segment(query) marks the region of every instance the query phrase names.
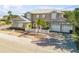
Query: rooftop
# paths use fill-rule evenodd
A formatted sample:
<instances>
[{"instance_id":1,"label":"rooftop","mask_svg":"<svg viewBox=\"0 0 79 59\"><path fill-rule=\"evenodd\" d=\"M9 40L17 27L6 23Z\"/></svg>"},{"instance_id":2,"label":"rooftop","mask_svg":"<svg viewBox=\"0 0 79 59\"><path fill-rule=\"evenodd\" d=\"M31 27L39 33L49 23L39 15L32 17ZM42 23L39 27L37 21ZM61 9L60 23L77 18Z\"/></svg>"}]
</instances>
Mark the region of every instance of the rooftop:
<instances>
[{"instance_id":1,"label":"rooftop","mask_svg":"<svg viewBox=\"0 0 79 59\"><path fill-rule=\"evenodd\" d=\"M47 13L56 12L61 13L61 11L60 10L50 9L37 9L35 10L29 11L29 12L34 14L41 13Z\"/></svg>"},{"instance_id":2,"label":"rooftop","mask_svg":"<svg viewBox=\"0 0 79 59\"><path fill-rule=\"evenodd\" d=\"M27 22L32 22L30 20L22 16L19 16L15 18L12 20L16 20L21 21L19 20Z\"/></svg>"}]
</instances>

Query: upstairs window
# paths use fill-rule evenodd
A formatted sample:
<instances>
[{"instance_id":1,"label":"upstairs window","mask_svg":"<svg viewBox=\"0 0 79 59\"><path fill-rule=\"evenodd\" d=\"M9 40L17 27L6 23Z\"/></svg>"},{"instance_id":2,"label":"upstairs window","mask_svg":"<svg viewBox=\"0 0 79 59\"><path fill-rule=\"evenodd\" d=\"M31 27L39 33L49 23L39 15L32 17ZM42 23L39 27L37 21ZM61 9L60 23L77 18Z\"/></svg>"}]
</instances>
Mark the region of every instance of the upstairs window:
<instances>
[{"instance_id":1,"label":"upstairs window","mask_svg":"<svg viewBox=\"0 0 79 59\"><path fill-rule=\"evenodd\" d=\"M52 13L51 16L52 19L56 19L56 15L58 15L56 13Z\"/></svg>"},{"instance_id":2,"label":"upstairs window","mask_svg":"<svg viewBox=\"0 0 79 59\"><path fill-rule=\"evenodd\" d=\"M31 19L31 14L29 13L27 13L27 18L30 19Z\"/></svg>"},{"instance_id":3,"label":"upstairs window","mask_svg":"<svg viewBox=\"0 0 79 59\"><path fill-rule=\"evenodd\" d=\"M39 15L36 15L36 18L39 18Z\"/></svg>"},{"instance_id":4,"label":"upstairs window","mask_svg":"<svg viewBox=\"0 0 79 59\"><path fill-rule=\"evenodd\" d=\"M45 18L45 15L42 15L42 18Z\"/></svg>"}]
</instances>

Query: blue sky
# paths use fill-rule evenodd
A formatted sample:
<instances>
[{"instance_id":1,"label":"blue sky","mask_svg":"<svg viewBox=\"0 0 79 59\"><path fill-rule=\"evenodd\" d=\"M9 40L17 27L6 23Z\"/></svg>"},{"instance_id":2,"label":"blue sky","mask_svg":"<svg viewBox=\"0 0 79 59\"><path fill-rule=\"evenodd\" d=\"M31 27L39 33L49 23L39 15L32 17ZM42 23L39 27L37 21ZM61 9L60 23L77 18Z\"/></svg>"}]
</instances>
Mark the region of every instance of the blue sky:
<instances>
[{"instance_id":1,"label":"blue sky","mask_svg":"<svg viewBox=\"0 0 79 59\"><path fill-rule=\"evenodd\" d=\"M28 11L30 11L36 9L52 9L65 10L72 10L77 7L79 7L78 5L0 5L0 16L6 15L9 10L12 11L13 14L22 14Z\"/></svg>"}]
</instances>

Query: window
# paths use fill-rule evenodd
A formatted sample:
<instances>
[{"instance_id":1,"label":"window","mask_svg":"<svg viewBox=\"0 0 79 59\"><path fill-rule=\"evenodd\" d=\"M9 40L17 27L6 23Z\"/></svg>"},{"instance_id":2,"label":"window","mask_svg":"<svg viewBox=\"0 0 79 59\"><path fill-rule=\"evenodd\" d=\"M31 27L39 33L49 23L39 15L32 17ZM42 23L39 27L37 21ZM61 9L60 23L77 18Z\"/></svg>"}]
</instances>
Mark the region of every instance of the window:
<instances>
[{"instance_id":1,"label":"window","mask_svg":"<svg viewBox=\"0 0 79 59\"><path fill-rule=\"evenodd\" d=\"M59 16L59 18L63 18L63 14L60 13Z\"/></svg>"},{"instance_id":2,"label":"window","mask_svg":"<svg viewBox=\"0 0 79 59\"><path fill-rule=\"evenodd\" d=\"M39 18L39 15L36 15L36 18Z\"/></svg>"},{"instance_id":3,"label":"window","mask_svg":"<svg viewBox=\"0 0 79 59\"><path fill-rule=\"evenodd\" d=\"M42 15L42 18L45 18L45 15Z\"/></svg>"},{"instance_id":4,"label":"window","mask_svg":"<svg viewBox=\"0 0 79 59\"><path fill-rule=\"evenodd\" d=\"M36 18L39 18L39 15L36 15Z\"/></svg>"},{"instance_id":5,"label":"window","mask_svg":"<svg viewBox=\"0 0 79 59\"><path fill-rule=\"evenodd\" d=\"M51 17L52 19L56 19L56 13L52 13Z\"/></svg>"},{"instance_id":6,"label":"window","mask_svg":"<svg viewBox=\"0 0 79 59\"><path fill-rule=\"evenodd\" d=\"M31 18L31 14L27 14L27 18L30 19Z\"/></svg>"}]
</instances>

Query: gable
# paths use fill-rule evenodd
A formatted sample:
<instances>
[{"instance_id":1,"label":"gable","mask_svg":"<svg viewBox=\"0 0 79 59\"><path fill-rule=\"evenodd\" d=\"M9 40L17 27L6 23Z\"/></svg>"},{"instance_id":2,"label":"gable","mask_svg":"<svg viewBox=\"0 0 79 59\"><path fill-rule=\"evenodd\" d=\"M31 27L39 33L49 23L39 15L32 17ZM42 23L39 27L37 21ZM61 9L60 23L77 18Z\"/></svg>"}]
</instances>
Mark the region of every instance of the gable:
<instances>
[{"instance_id":1,"label":"gable","mask_svg":"<svg viewBox=\"0 0 79 59\"><path fill-rule=\"evenodd\" d=\"M15 18L14 17L13 21L20 21L31 22L30 20L21 16L19 16Z\"/></svg>"}]
</instances>

